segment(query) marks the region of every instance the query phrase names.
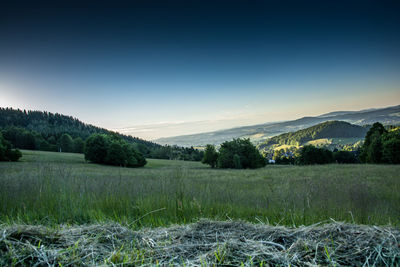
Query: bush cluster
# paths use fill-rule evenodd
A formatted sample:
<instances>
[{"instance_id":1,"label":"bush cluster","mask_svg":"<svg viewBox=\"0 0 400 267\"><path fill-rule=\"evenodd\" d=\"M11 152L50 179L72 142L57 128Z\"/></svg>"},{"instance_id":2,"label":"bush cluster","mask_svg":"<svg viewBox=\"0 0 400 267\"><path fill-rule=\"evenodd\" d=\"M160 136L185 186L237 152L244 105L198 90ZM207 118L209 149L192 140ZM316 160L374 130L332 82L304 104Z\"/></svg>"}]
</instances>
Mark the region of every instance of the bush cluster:
<instances>
[{"instance_id":1,"label":"bush cluster","mask_svg":"<svg viewBox=\"0 0 400 267\"><path fill-rule=\"evenodd\" d=\"M266 163L264 157L260 154L256 147L251 143L249 139L236 139L224 142L221 146L218 153L213 145L207 145L202 162L205 164L209 164L212 167L241 169L245 169L249 168L251 169L263 167L267 164Z\"/></svg>"},{"instance_id":2,"label":"bush cluster","mask_svg":"<svg viewBox=\"0 0 400 267\"><path fill-rule=\"evenodd\" d=\"M12 147L10 142L4 139L3 135L0 132L0 161L18 161L22 156L21 152L17 149L11 149Z\"/></svg>"},{"instance_id":3,"label":"bush cluster","mask_svg":"<svg viewBox=\"0 0 400 267\"><path fill-rule=\"evenodd\" d=\"M347 163L349 164L358 162L358 160L356 156L356 152L352 151L348 151L342 150L340 151L335 151L334 150L333 155L335 162L343 164L343 163Z\"/></svg>"},{"instance_id":4,"label":"bush cluster","mask_svg":"<svg viewBox=\"0 0 400 267\"><path fill-rule=\"evenodd\" d=\"M333 163L334 161L333 153L329 150L322 148L318 148L311 145L306 145L308 146L304 146L300 151L300 155L296 160L296 164L303 165L320 164Z\"/></svg>"},{"instance_id":5,"label":"bush cluster","mask_svg":"<svg viewBox=\"0 0 400 267\"><path fill-rule=\"evenodd\" d=\"M305 165L322 164L334 163L334 162L342 164L351 163L358 163L356 153L352 151L343 151L345 150L337 151L331 151L325 148L321 148L315 147L311 145L307 145L300 149L294 153L289 152L285 153L284 150L279 150L275 151L274 156L275 163L284 165L291 164Z\"/></svg>"},{"instance_id":6,"label":"bush cluster","mask_svg":"<svg viewBox=\"0 0 400 267\"><path fill-rule=\"evenodd\" d=\"M361 149L360 158L361 161L367 163L379 163L400 164L400 129L397 128L387 131L382 124L378 123L374 123L367 133L365 139L364 143Z\"/></svg>"},{"instance_id":7,"label":"bush cluster","mask_svg":"<svg viewBox=\"0 0 400 267\"><path fill-rule=\"evenodd\" d=\"M116 135L93 134L86 140L84 153L85 155L85 159L95 163L111 165L129 167L142 167L147 163L145 158L140 152L136 151L134 147Z\"/></svg>"}]
</instances>

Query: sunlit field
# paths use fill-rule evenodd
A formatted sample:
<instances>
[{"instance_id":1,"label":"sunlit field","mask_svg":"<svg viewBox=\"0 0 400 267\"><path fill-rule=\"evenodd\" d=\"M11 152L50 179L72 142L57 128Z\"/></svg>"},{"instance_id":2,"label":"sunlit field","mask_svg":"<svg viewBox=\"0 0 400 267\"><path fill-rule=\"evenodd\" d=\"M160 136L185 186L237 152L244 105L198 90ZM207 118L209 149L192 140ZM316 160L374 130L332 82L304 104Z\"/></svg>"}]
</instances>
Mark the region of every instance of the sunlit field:
<instances>
[{"instance_id":1,"label":"sunlit field","mask_svg":"<svg viewBox=\"0 0 400 267\"><path fill-rule=\"evenodd\" d=\"M126 168L103 166L86 163L82 154L24 151L21 162L12 163L0 162L0 216L2 223L57 224L61 223L76 224L112 221L127 224L133 227L149 226L153 227L194 222L201 218L207 218L221 220L242 220L292 226L307 225L331 219L361 224L400 225L400 166L384 165L335 165L313 166L270 166L256 170L229 170L213 169L196 162L157 160L148 159L148 164L143 168Z\"/></svg>"}]
</instances>

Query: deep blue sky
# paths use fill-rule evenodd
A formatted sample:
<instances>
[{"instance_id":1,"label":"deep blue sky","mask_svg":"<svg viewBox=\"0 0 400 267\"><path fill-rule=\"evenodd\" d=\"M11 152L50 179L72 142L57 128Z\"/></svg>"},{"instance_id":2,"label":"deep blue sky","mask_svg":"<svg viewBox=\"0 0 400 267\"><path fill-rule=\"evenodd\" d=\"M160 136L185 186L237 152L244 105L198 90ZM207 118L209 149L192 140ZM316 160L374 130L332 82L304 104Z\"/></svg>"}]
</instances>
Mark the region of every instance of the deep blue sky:
<instances>
[{"instance_id":1,"label":"deep blue sky","mask_svg":"<svg viewBox=\"0 0 400 267\"><path fill-rule=\"evenodd\" d=\"M289 119L343 109L351 110L400 104L400 1L150 1L141 1L32 1L28 2L12 1L2 4L0 11L0 106L44 110L75 116L86 122L148 138L199 132L241 125Z\"/></svg>"}]
</instances>

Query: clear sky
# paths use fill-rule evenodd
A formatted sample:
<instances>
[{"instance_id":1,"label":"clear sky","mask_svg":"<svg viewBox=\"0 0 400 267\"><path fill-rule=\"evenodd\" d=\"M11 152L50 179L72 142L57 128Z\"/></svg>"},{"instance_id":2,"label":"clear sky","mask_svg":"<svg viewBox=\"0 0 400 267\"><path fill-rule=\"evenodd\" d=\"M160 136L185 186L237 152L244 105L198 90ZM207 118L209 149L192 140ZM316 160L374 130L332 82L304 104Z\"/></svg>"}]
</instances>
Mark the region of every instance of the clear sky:
<instances>
[{"instance_id":1,"label":"clear sky","mask_svg":"<svg viewBox=\"0 0 400 267\"><path fill-rule=\"evenodd\" d=\"M339 110L355 110L400 104L400 1L394 1L190 1L144 1L38 1L2 3L0 10L0 106L56 112L76 117L85 122L148 139L209 131L237 126L291 119Z\"/></svg>"}]
</instances>

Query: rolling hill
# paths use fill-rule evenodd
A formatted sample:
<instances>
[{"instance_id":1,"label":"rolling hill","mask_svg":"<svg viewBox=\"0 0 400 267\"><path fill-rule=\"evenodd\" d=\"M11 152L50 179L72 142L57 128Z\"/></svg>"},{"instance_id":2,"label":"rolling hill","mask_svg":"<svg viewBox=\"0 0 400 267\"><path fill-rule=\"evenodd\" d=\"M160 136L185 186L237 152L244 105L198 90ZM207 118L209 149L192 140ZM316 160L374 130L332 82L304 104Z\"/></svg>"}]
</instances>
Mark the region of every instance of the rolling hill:
<instances>
[{"instance_id":1,"label":"rolling hill","mask_svg":"<svg viewBox=\"0 0 400 267\"><path fill-rule=\"evenodd\" d=\"M16 148L49 151L58 151L58 145L63 134L68 134L75 140L80 138L82 143L86 138L95 133L102 134L110 134L122 139L135 146L145 157L162 159L201 160L203 152L189 147L165 146L139 138L125 135L85 123L73 117L60 114L43 111L35 111L6 108L0 108L0 133L9 137L8 139Z\"/></svg>"},{"instance_id":2,"label":"rolling hill","mask_svg":"<svg viewBox=\"0 0 400 267\"><path fill-rule=\"evenodd\" d=\"M261 150L266 151L277 149L303 146L307 144L312 144L316 146L331 146L344 145L346 144L351 145L359 141L363 140L369 127L355 125L342 121L330 121L321 123L311 127L293 132L286 133L273 137L262 143L257 147Z\"/></svg>"},{"instance_id":3,"label":"rolling hill","mask_svg":"<svg viewBox=\"0 0 400 267\"><path fill-rule=\"evenodd\" d=\"M370 109L358 111L337 111L313 117L304 117L296 120L272 123L268 123L216 131L189 135L177 136L175 137L161 138L154 141L160 144L164 144L184 146L203 146L207 144L211 144L218 145L227 140L230 140L234 138L250 138L252 142L259 144L264 142L269 138L284 133L297 131L303 129L328 121L345 121L359 126L372 124L375 122L380 122L385 125L396 125L400 124L400 105L396 106L378 109Z\"/></svg>"},{"instance_id":4,"label":"rolling hill","mask_svg":"<svg viewBox=\"0 0 400 267\"><path fill-rule=\"evenodd\" d=\"M34 131L46 137L51 135L58 137L65 133L67 133L74 138L78 137L85 139L93 133L106 134L115 134L130 143L141 144L149 148L157 148L161 145L138 138L113 132L103 128L84 123L78 119L71 116L62 115L62 114L43 111L36 111L7 108L0 108L0 128L13 127L11 126L27 129L25 130Z\"/></svg>"}]
</instances>

